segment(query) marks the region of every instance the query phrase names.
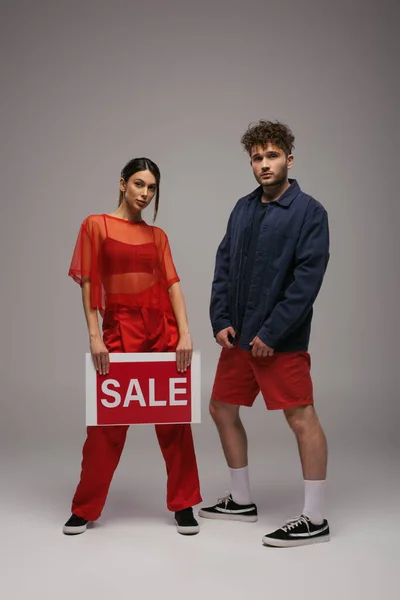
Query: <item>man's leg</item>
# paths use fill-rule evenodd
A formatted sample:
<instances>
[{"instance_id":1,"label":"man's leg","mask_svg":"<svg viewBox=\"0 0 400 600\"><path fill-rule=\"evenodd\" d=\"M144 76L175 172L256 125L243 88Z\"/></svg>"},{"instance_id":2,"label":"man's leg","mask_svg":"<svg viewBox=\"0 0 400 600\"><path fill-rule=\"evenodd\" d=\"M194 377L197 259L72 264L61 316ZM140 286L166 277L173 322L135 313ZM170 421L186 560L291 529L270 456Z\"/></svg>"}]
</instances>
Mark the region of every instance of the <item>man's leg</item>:
<instances>
[{"instance_id":1,"label":"man's leg","mask_svg":"<svg viewBox=\"0 0 400 600\"><path fill-rule=\"evenodd\" d=\"M248 459L247 448L248 448L246 431L245 430L239 414L240 407L238 406L216 401L211 398L210 407L210 413L217 427L219 434L226 461L230 471L231 487L231 496L235 503L242 505L250 505L252 502L250 489Z\"/></svg>"},{"instance_id":2,"label":"man's leg","mask_svg":"<svg viewBox=\"0 0 400 600\"><path fill-rule=\"evenodd\" d=\"M304 506L301 516L289 521L279 529L263 537L263 543L268 546L288 547L327 542L330 538L329 524L325 517L325 509L324 502L327 465L327 444L325 436L320 424L313 405L309 405L284 409L285 416L297 440L303 473L305 490L305 499Z\"/></svg>"},{"instance_id":3,"label":"man's leg","mask_svg":"<svg viewBox=\"0 0 400 600\"><path fill-rule=\"evenodd\" d=\"M285 415L288 422L297 439L303 474L305 480L325 480L327 469L327 443L326 438L313 405L308 405L284 410Z\"/></svg>"},{"instance_id":4,"label":"man's leg","mask_svg":"<svg viewBox=\"0 0 400 600\"><path fill-rule=\"evenodd\" d=\"M210 406L210 413L217 427L225 457L230 471L231 493L218 501L216 505L200 509L199 515L206 518L218 518L253 522L257 520L257 508L251 499L247 450L247 436L239 415L239 406L221 402L211 399Z\"/></svg>"},{"instance_id":5,"label":"man's leg","mask_svg":"<svg viewBox=\"0 0 400 600\"><path fill-rule=\"evenodd\" d=\"M327 468L327 444L325 435L320 424L314 406L310 405L283 410L290 427L295 434L298 446L305 485L305 500L303 514L309 517L314 524L321 524L324 519L324 500L325 484Z\"/></svg>"},{"instance_id":6,"label":"man's leg","mask_svg":"<svg viewBox=\"0 0 400 600\"><path fill-rule=\"evenodd\" d=\"M310 371L310 355L306 352L278 353L268 359L255 359L252 363L268 409L282 409L297 439L305 483L305 505L300 517L290 520L281 528L263 537L264 545L286 547L329 541L329 526L324 514L324 498L327 458L327 448L326 439L313 406L313 389Z\"/></svg>"},{"instance_id":7,"label":"man's leg","mask_svg":"<svg viewBox=\"0 0 400 600\"><path fill-rule=\"evenodd\" d=\"M230 469L240 469L248 466L247 443L247 436L239 414L240 406L233 405L211 399L209 408L210 412L218 431L226 460Z\"/></svg>"},{"instance_id":8,"label":"man's leg","mask_svg":"<svg viewBox=\"0 0 400 600\"><path fill-rule=\"evenodd\" d=\"M257 521L257 509L251 498L247 449L247 437L239 413L241 405L251 406L259 390L254 374L248 362L248 353L237 347L230 350L223 349L218 366L210 406L210 413L217 427L225 457L230 471L231 485L231 493L219 501L216 505L201 509L199 515L207 518L221 518L245 521Z\"/></svg>"}]
</instances>

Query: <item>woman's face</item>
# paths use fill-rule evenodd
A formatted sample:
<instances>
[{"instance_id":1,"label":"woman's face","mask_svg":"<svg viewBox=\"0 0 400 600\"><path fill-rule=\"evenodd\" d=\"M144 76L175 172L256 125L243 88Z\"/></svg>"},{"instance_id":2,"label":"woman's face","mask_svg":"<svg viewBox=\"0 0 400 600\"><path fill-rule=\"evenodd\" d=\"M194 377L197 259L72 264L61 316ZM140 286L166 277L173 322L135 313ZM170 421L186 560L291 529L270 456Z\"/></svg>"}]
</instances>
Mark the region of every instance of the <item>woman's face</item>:
<instances>
[{"instance_id":1,"label":"woman's face","mask_svg":"<svg viewBox=\"0 0 400 600\"><path fill-rule=\"evenodd\" d=\"M157 187L155 176L148 170L136 172L129 178L127 182L123 179L120 180L120 188L124 193L124 200L132 211L136 212L145 209L151 202L155 194Z\"/></svg>"}]
</instances>

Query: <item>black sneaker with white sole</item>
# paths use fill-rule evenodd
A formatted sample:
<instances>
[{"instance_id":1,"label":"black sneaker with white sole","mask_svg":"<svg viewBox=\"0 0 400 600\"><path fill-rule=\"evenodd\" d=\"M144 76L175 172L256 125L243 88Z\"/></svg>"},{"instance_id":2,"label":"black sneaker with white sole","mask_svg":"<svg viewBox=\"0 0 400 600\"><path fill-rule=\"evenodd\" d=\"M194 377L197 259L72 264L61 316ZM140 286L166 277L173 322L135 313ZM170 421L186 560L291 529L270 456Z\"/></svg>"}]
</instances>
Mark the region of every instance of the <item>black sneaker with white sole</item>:
<instances>
[{"instance_id":1,"label":"black sneaker with white sole","mask_svg":"<svg viewBox=\"0 0 400 600\"><path fill-rule=\"evenodd\" d=\"M175 519L178 533L185 535L195 535L199 533L200 529L199 525L193 514L193 509L190 507L185 509L175 512Z\"/></svg>"},{"instance_id":2,"label":"black sneaker with white sole","mask_svg":"<svg viewBox=\"0 0 400 600\"><path fill-rule=\"evenodd\" d=\"M199 510L199 516L211 519L220 519L241 521L248 522L256 522L258 518L257 506L253 503L246 505L240 505L233 501L231 493L220 499L214 506L203 508Z\"/></svg>"},{"instance_id":3,"label":"black sneaker with white sole","mask_svg":"<svg viewBox=\"0 0 400 600\"><path fill-rule=\"evenodd\" d=\"M278 530L263 537L263 544L268 546L279 547L292 547L327 542L330 540L330 532L327 520L324 520L322 524L316 525L305 515L290 520Z\"/></svg>"},{"instance_id":4,"label":"black sneaker with white sole","mask_svg":"<svg viewBox=\"0 0 400 600\"><path fill-rule=\"evenodd\" d=\"M82 518L72 514L68 521L65 524L63 528L63 533L66 535L75 535L83 533L87 530L88 521Z\"/></svg>"}]
</instances>

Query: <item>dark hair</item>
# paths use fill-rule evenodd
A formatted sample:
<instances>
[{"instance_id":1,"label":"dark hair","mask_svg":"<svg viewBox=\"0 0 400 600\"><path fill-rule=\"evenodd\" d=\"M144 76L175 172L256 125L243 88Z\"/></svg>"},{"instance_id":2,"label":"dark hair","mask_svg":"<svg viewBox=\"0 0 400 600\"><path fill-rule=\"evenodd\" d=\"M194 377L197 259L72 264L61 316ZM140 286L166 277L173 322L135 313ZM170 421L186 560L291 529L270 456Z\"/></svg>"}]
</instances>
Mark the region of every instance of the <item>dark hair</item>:
<instances>
[{"instance_id":1,"label":"dark hair","mask_svg":"<svg viewBox=\"0 0 400 600\"><path fill-rule=\"evenodd\" d=\"M160 187L160 180L161 176L159 168L151 159L142 157L144 158L134 158L127 163L122 170L120 175L127 183L131 176L140 171L149 170L155 177L157 186L155 198L155 204L153 222L155 222L159 207ZM120 190L119 199L119 205L121 205L123 198L123 192Z\"/></svg>"},{"instance_id":2,"label":"dark hair","mask_svg":"<svg viewBox=\"0 0 400 600\"><path fill-rule=\"evenodd\" d=\"M241 142L247 152L250 154L252 147L259 145L265 148L271 142L285 152L286 156L292 153L294 146L295 137L289 127L283 123L261 120L255 124L250 124L247 130L241 139Z\"/></svg>"}]
</instances>

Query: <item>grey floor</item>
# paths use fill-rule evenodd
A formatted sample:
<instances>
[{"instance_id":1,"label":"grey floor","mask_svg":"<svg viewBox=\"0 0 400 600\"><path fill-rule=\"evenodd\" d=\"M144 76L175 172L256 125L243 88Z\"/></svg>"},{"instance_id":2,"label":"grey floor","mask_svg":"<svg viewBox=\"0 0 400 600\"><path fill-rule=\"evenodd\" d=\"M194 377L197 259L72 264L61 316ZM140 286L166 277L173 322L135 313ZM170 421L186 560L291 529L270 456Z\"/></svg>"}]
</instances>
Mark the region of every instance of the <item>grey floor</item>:
<instances>
[{"instance_id":1,"label":"grey floor","mask_svg":"<svg viewBox=\"0 0 400 600\"><path fill-rule=\"evenodd\" d=\"M164 467L152 429L146 425L132 429L101 520L82 536L66 537L61 534L62 523L68 518L70 499L77 481L83 430L76 436L37 440L35 446L19 440L15 447L9 445L2 454L2 488L0 500L1 540L1 599L20 600L27 598L91 600L137 598L246 600L250 597L270 598L339 599L377 598L398 599L400 595L396 569L400 567L399 538L399 456L391 445L378 444L366 437L364 442L352 443L352 435L332 435L327 510L332 532L331 543L284 550L262 547L262 535L299 513L302 507L302 484L295 443L279 415L271 414L263 421L263 408L256 408L249 422L251 474L254 498L259 507L260 520L253 524L201 520L201 535L186 538L176 533L171 516L164 507L165 478ZM206 425L194 427L204 501L212 502L228 488L228 478L215 433L205 414Z\"/></svg>"}]
</instances>

